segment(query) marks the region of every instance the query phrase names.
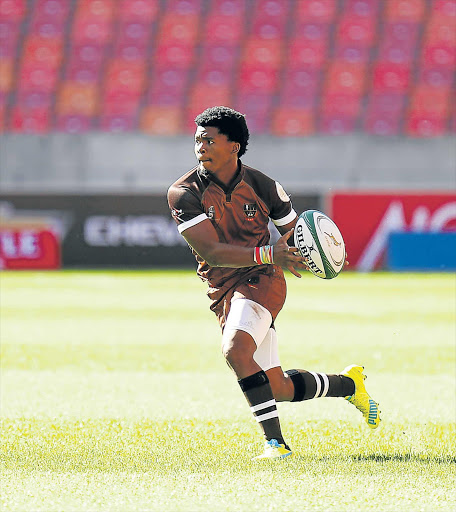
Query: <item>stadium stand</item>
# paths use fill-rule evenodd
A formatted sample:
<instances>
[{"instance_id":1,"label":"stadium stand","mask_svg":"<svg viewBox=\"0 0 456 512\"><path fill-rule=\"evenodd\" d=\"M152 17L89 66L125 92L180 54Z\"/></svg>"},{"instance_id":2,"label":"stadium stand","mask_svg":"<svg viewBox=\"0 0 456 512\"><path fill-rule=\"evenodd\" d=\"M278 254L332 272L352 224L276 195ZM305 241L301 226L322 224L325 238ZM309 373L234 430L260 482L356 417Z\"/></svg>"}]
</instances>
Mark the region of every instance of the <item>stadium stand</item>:
<instances>
[{"instance_id":1,"label":"stadium stand","mask_svg":"<svg viewBox=\"0 0 456 512\"><path fill-rule=\"evenodd\" d=\"M0 131L27 133L107 131L141 131L151 134L174 135L193 131L195 114L214 104L228 104L247 114L252 132L286 136L302 136L320 133L332 135L360 132L382 136L434 137L455 131L454 92L456 63L456 0L217 0L0 0Z\"/></svg>"}]
</instances>

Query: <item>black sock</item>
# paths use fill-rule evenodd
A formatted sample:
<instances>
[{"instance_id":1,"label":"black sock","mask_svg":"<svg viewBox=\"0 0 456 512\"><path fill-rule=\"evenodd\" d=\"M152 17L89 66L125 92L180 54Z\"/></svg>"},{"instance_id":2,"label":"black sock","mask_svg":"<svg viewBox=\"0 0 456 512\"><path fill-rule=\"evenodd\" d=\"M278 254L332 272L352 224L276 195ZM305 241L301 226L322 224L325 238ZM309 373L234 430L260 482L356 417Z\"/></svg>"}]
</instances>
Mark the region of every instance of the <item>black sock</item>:
<instances>
[{"instance_id":1,"label":"black sock","mask_svg":"<svg viewBox=\"0 0 456 512\"><path fill-rule=\"evenodd\" d=\"M351 378L341 375L319 373L293 369L285 372L289 375L294 385L295 391L294 397L292 401L300 401L323 397L346 397L354 394L355 390L354 382Z\"/></svg>"},{"instance_id":2,"label":"black sock","mask_svg":"<svg viewBox=\"0 0 456 512\"><path fill-rule=\"evenodd\" d=\"M238 382L250 406L252 412L263 431L266 440L276 439L279 444L285 444L281 431L277 408L276 404L268 378L265 372L262 370L252 375L239 380Z\"/></svg>"}]
</instances>

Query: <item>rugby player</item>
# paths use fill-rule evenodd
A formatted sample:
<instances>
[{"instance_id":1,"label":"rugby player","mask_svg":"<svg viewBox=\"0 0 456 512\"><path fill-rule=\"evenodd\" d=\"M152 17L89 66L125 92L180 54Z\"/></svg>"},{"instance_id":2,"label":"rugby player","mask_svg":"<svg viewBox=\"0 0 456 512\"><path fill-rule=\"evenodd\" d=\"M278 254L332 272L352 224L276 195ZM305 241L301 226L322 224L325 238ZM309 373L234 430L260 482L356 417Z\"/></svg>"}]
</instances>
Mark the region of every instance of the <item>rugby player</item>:
<instances>
[{"instance_id":1,"label":"rugby player","mask_svg":"<svg viewBox=\"0 0 456 512\"><path fill-rule=\"evenodd\" d=\"M296 369L282 370L279 357L275 321L285 302L286 286L283 269L287 269L297 278L308 267L296 248L292 246L292 236L297 217L289 197L279 182L242 163L240 159L246 152L249 139L249 132L244 115L228 107L219 106L207 109L196 117L195 152L198 164L175 182L168 190L168 203L179 230L189 245L197 261L197 273L208 285L208 295L211 301L211 309L217 317L222 331L222 352L238 381L253 414L261 428L265 439L265 451L254 459L281 459L293 454L282 433L276 403L280 401L300 401L322 397L344 397L359 409L370 427L376 428L380 421L378 405L365 390L363 367L358 365L349 366L339 374L328 374ZM268 225L270 218L282 236L271 246Z\"/></svg>"}]
</instances>

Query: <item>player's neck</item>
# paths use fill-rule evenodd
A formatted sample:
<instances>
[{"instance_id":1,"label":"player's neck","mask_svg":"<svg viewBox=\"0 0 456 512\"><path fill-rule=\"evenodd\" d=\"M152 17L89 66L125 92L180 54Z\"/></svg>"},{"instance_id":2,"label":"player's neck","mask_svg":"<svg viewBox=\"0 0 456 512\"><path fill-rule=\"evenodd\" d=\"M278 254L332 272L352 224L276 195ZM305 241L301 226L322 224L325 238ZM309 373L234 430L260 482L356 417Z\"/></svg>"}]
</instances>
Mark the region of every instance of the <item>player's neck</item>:
<instances>
[{"instance_id":1,"label":"player's neck","mask_svg":"<svg viewBox=\"0 0 456 512\"><path fill-rule=\"evenodd\" d=\"M231 160L218 170L214 175L217 179L220 182L226 187L228 187L238 173L239 166L239 162L237 158L232 160Z\"/></svg>"}]
</instances>

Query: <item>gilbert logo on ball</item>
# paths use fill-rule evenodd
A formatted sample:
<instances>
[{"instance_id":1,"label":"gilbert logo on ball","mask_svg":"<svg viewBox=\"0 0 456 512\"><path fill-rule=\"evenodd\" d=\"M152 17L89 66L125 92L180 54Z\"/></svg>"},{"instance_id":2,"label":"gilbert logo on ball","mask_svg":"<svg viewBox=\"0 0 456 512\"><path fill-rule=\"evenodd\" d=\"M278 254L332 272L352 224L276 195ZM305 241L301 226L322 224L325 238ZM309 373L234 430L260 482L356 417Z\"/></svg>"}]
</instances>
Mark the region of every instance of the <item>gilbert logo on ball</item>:
<instances>
[{"instance_id":1,"label":"gilbert logo on ball","mask_svg":"<svg viewBox=\"0 0 456 512\"><path fill-rule=\"evenodd\" d=\"M331 279L337 276L343 268L345 260L345 246L343 238L337 226L328 216L321 212L316 210L307 210L299 216L295 227L294 236L294 242L303 257L307 258L307 264L311 272L318 277L325 279Z\"/></svg>"}]
</instances>

